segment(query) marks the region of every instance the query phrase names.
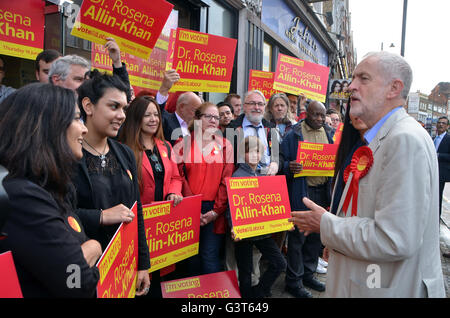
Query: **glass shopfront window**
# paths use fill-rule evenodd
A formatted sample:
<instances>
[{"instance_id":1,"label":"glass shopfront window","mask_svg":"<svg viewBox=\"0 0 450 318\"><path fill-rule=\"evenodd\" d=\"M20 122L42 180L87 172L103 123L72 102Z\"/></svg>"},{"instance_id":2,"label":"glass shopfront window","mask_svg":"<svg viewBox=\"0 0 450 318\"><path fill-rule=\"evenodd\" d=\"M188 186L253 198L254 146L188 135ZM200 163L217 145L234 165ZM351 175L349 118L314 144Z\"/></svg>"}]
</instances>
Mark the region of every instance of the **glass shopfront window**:
<instances>
[{"instance_id":1,"label":"glass shopfront window","mask_svg":"<svg viewBox=\"0 0 450 318\"><path fill-rule=\"evenodd\" d=\"M272 45L266 42L264 42L263 47L263 71L272 72L273 68L272 63Z\"/></svg>"},{"instance_id":2,"label":"glass shopfront window","mask_svg":"<svg viewBox=\"0 0 450 318\"><path fill-rule=\"evenodd\" d=\"M208 11L208 15L207 32L211 34L231 38L236 38L237 29L236 31L237 19L236 14L229 8L224 5L220 4L219 1L211 0L206 2L209 6ZM227 94L225 93L209 93L208 100L212 102L217 103L224 100ZM233 72L231 85L230 88L230 93L236 92L236 72ZM235 54L235 67L237 57Z\"/></svg>"}]
</instances>

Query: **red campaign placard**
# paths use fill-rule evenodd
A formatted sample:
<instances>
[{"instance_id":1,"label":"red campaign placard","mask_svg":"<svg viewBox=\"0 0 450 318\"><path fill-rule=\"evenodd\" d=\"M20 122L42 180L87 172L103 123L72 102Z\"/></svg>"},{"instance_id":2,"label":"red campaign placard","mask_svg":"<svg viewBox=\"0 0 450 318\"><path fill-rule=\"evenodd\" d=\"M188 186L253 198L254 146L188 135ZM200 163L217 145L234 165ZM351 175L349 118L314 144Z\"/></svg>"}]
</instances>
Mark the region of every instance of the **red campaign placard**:
<instances>
[{"instance_id":1,"label":"red campaign placard","mask_svg":"<svg viewBox=\"0 0 450 318\"><path fill-rule=\"evenodd\" d=\"M135 298L135 289L137 274L138 248L137 221L137 203L135 202L131 210L135 216L132 222L128 223L122 223L119 227L111 241L108 245L97 264L100 274L100 278L97 287L97 298Z\"/></svg>"},{"instance_id":2,"label":"red campaign placard","mask_svg":"<svg viewBox=\"0 0 450 318\"><path fill-rule=\"evenodd\" d=\"M0 254L0 298L23 298L22 292L20 286L17 275L12 255L10 251Z\"/></svg>"},{"instance_id":3,"label":"red campaign placard","mask_svg":"<svg viewBox=\"0 0 450 318\"><path fill-rule=\"evenodd\" d=\"M170 32L168 48L167 57L166 68L167 69L165 70L172 69L173 66L174 50L176 39L177 30L176 29L172 29Z\"/></svg>"},{"instance_id":4,"label":"red campaign placard","mask_svg":"<svg viewBox=\"0 0 450 318\"><path fill-rule=\"evenodd\" d=\"M44 38L44 8L45 2L41 0L23 0L21 1L0 1L0 54L1 54L34 60L39 53L43 50Z\"/></svg>"},{"instance_id":5,"label":"red campaign placard","mask_svg":"<svg viewBox=\"0 0 450 318\"><path fill-rule=\"evenodd\" d=\"M341 122L336 130L334 135L333 138L334 144L339 144L341 140L343 129L344 124Z\"/></svg>"},{"instance_id":6,"label":"red campaign placard","mask_svg":"<svg viewBox=\"0 0 450 318\"><path fill-rule=\"evenodd\" d=\"M298 146L297 157L296 162L303 164L303 170L299 174L295 174L294 177L309 176L326 176L330 177L334 176L335 160L338 144L324 144L305 142L299 142Z\"/></svg>"},{"instance_id":7,"label":"red campaign placard","mask_svg":"<svg viewBox=\"0 0 450 318\"><path fill-rule=\"evenodd\" d=\"M145 205L143 207L143 211L145 231L151 259L151 266L148 272L153 272L192 256L198 254L200 227L201 203L202 194L185 198L174 208L173 201L166 201Z\"/></svg>"},{"instance_id":8,"label":"red campaign placard","mask_svg":"<svg viewBox=\"0 0 450 318\"><path fill-rule=\"evenodd\" d=\"M163 298L241 298L241 296L235 270L222 272L186 278L163 282L161 283L161 287Z\"/></svg>"},{"instance_id":9,"label":"red campaign placard","mask_svg":"<svg viewBox=\"0 0 450 318\"><path fill-rule=\"evenodd\" d=\"M262 92L267 100L274 94L278 92L273 88L274 75L276 74L274 72L270 72L255 70L250 70L248 87L248 91L254 90L258 90Z\"/></svg>"},{"instance_id":10,"label":"red campaign placard","mask_svg":"<svg viewBox=\"0 0 450 318\"><path fill-rule=\"evenodd\" d=\"M275 74L273 89L297 95L303 93L308 98L316 100L321 102L325 102L326 98L329 73L329 67L317 64L282 54L278 54L277 68Z\"/></svg>"},{"instance_id":11,"label":"red campaign placard","mask_svg":"<svg viewBox=\"0 0 450 318\"><path fill-rule=\"evenodd\" d=\"M132 1L118 0L84 0L82 5L71 34L95 43L104 44L106 43L105 37L114 37L121 50L145 59L149 58L151 52L173 8L173 5L163 0L136 0Z\"/></svg>"},{"instance_id":12,"label":"red campaign placard","mask_svg":"<svg viewBox=\"0 0 450 318\"><path fill-rule=\"evenodd\" d=\"M176 37L173 55L173 63L172 68L176 70L180 75L180 80L174 84L171 91L189 91L218 92L227 93L229 92L237 40L229 38L178 28L176 33ZM170 64L170 56L168 61Z\"/></svg>"},{"instance_id":13,"label":"red campaign placard","mask_svg":"<svg viewBox=\"0 0 450 318\"><path fill-rule=\"evenodd\" d=\"M144 59L125 52L121 52L121 58L122 62L126 63L130 81L136 95L142 90L146 90L152 92L156 97L156 91L160 88L164 74L169 45L169 35L171 29L176 28L178 15L176 10L172 12L164 27L163 31L160 35L157 43L148 59ZM101 44L93 43L91 53L92 69L97 69L108 73L112 73L112 62L106 49Z\"/></svg>"},{"instance_id":14,"label":"red campaign placard","mask_svg":"<svg viewBox=\"0 0 450 318\"><path fill-rule=\"evenodd\" d=\"M235 235L241 239L271 233L288 230L292 228L293 224L287 221L290 216L291 211L285 176L264 176L262 177L248 177L226 178L227 190L232 222Z\"/></svg>"}]
</instances>

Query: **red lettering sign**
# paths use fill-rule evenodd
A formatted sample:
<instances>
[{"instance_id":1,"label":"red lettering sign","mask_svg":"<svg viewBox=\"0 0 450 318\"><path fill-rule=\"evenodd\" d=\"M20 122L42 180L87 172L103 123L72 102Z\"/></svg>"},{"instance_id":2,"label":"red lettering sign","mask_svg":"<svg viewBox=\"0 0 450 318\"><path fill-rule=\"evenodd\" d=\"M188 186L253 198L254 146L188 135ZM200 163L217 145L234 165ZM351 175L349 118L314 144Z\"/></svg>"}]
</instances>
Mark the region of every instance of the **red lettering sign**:
<instances>
[{"instance_id":1,"label":"red lettering sign","mask_svg":"<svg viewBox=\"0 0 450 318\"><path fill-rule=\"evenodd\" d=\"M287 221L290 216L291 211L285 176L264 176L262 177L250 177L226 178L228 197L233 227L235 235L240 239L250 237L292 229L293 224Z\"/></svg>"},{"instance_id":2,"label":"red lettering sign","mask_svg":"<svg viewBox=\"0 0 450 318\"><path fill-rule=\"evenodd\" d=\"M267 100L274 94L278 92L273 88L274 74L276 73L256 70L250 70L249 80L248 87L248 91L254 90L258 90L262 92Z\"/></svg>"},{"instance_id":3,"label":"red lettering sign","mask_svg":"<svg viewBox=\"0 0 450 318\"><path fill-rule=\"evenodd\" d=\"M0 282L1 280L0 289L0 298L23 298L17 275L12 255L13 254L9 251L0 255Z\"/></svg>"},{"instance_id":4,"label":"red lettering sign","mask_svg":"<svg viewBox=\"0 0 450 318\"><path fill-rule=\"evenodd\" d=\"M289 56L279 53L273 88L285 92L297 95L303 93L308 98L316 100L321 102L325 102L326 98L329 73L329 67L324 66Z\"/></svg>"},{"instance_id":5,"label":"red lettering sign","mask_svg":"<svg viewBox=\"0 0 450 318\"><path fill-rule=\"evenodd\" d=\"M137 273L138 236L137 233L137 205L136 201L131 210L135 216L132 222L128 223L122 223L119 227L97 264L100 274L100 279L97 286L97 298L134 298Z\"/></svg>"},{"instance_id":6,"label":"red lettering sign","mask_svg":"<svg viewBox=\"0 0 450 318\"><path fill-rule=\"evenodd\" d=\"M197 254L198 254L200 226L201 202L201 195L195 195L197 196L185 197L175 208L172 201L167 201L155 203L143 206L144 223L147 241L151 257L151 267L148 272L155 271Z\"/></svg>"},{"instance_id":7,"label":"red lettering sign","mask_svg":"<svg viewBox=\"0 0 450 318\"><path fill-rule=\"evenodd\" d=\"M171 29L176 28L178 16L177 11L172 11L161 34L158 39L157 43L148 59L143 59L125 52L121 52L121 58L122 62L126 63L129 75L130 83L133 88L136 96L142 90L151 91L156 97L156 91L160 88L164 74L169 45L169 35ZM108 73L112 73L112 61L109 56L107 51L102 44L93 43L91 54L92 67Z\"/></svg>"},{"instance_id":8,"label":"red lettering sign","mask_svg":"<svg viewBox=\"0 0 450 318\"><path fill-rule=\"evenodd\" d=\"M82 5L71 34L100 44L106 44L106 37L114 37L121 50L145 59L149 58L151 52L173 8L173 5L163 0L151 0L153 1L141 0L128 1L122 0L84 0Z\"/></svg>"},{"instance_id":9,"label":"red lettering sign","mask_svg":"<svg viewBox=\"0 0 450 318\"><path fill-rule=\"evenodd\" d=\"M163 298L241 298L235 270L232 271L220 272L216 273L192 277L169 281L161 283L161 287Z\"/></svg>"},{"instance_id":10,"label":"red lettering sign","mask_svg":"<svg viewBox=\"0 0 450 318\"><path fill-rule=\"evenodd\" d=\"M298 146L297 157L297 161L303 165L303 170L298 174L294 175L294 177L305 176L326 176L330 177L334 176L335 160L338 144L324 144L304 142L299 142Z\"/></svg>"},{"instance_id":11,"label":"red lettering sign","mask_svg":"<svg viewBox=\"0 0 450 318\"><path fill-rule=\"evenodd\" d=\"M34 60L39 53L43 50L44 36L44 8L45 2L41 0L24 0L20 1L1 1L0 6L0 54L2 54Z\"/></svg>"},{"instance_id":12,"label":"red lettering sign","mask_svg":"<svg viewBox=\"0 0 450 318\"><path fill-rule=\"evenodd\" d=\"M229 92L237 40L233 39L209 34L178 28L175 42L172 68L176 70L180 75L181 80L174 84L171 91L189 91L220 92L227 93Z\"/></svg>"}]
</instances>

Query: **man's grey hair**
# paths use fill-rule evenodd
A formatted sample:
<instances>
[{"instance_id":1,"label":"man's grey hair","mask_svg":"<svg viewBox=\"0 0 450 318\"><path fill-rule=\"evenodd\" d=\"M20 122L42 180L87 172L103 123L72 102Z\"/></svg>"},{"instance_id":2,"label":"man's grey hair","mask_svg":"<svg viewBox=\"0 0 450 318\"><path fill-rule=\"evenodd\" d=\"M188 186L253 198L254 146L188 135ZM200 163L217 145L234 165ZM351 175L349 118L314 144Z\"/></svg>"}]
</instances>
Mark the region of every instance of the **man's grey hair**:
<instances>
[{"instance_id":1,"label":"man's grey hair","mask_svg":"<svg viewBox=\"0 0 450 318\"><path fill-rule=\"evenodd\" d=\"M406 60L401 56L397 54L385 51L381 51L379 52L371 52L365 55L364 58L373 57L377 58L380 66L385 77L387 81L391 81L395 79L399 79L404 83L404 87L401 93L402 98L406 99L408 96L413 78L412 70L410 66Z\"/></svg>"},{"instance_id":2,"label":"man's grey hair","mask_svg":"<svg viewBox=\"0 0 450 318\"><path fill-rule=\"evenodd\" d=\"M257 94L261 96L265 103L266 101L266 99L264 95L261 91L254 89L256 90L252 90L245 93L243 101L244 99L244 103L245 101L248 96L253 94Z\"/></svg>"},{"instance_id":3,"label":"man's grey hair","mask_svg":"<svg viewBox=\"0 0 450 318\"><path fill-rule=\"evenodd\" d=\"M89 70L90 68L90 63L84 58L80 56L76 55L69 55L62 57L53 62L49 71L49 80L52 84L52 75L58 75L61 80L65 80L69 74L71 65L79 65Z\"/></svg>"}]
</instances>

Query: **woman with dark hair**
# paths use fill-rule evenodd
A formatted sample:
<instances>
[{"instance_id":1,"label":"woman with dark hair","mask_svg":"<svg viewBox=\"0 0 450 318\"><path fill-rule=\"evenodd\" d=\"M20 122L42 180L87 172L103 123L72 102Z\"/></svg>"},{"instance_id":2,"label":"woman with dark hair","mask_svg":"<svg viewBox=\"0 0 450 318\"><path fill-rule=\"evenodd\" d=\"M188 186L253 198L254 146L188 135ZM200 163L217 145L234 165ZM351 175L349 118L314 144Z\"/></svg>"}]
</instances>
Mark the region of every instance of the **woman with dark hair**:
<instances>
[{"instance_id":1,"label":"woman with dark hair","mask_svg":"<svg viewBox=\"0 0 450 318\"><path fill-rule=\"evenodd\" d=\"M102 252L99 242L87 238L82 225L77 216L73 211L74 207L72 203L75 196L75 189L71 181L78 160L83 156L81 142L88 131L80 119L80 112L76 104L75 95L71 90L49 84L34 83L23 87L6 98L0 105L0 164L10 171L3 183L5 189L9 196L11 208L4 230L8 233L8 237L0 242L0 252L12 251L22 292L24 297L94 297L99 276L99 272L95 265ZM75 270L80 274L72 284L69 276L73 274Z\"/></svg>"},{"instance_id":2,"label":"woman with dark hair","mask_svg":"<svg viewBox=\"0 0 450 318\"><path fill-rule=\"evenodd\" d=\"M136 162L133 152L129 147L114 140L125 118L126 97L127 87L118 77L104 74L96 76L85 82L77 89L81 115L89 131L83 139L83 157L78 166L78 172L74 182L77 189L77 211L89 236L98 240L104 249L108 245L119 226L123 222L131 222L134 217L138 217L138 279L136 284L137 296L143 295L148 292L150 284L148 272L150 265L149 249L146 240L136 167ZM130 210L135 202L137 202L137 216Z\"/></svg>"},{"instance_id":3,"label":"woman with dark hair","mask_svg":"<svg viewBox=\"0 0 450 318\"><path fill-rule=\"evenodd\" d=\"M149 204L156 201L173 200L175 206L182 201L182 179L179 174L178 169L170 143L166 142L164 138L162 126L161 110L154 98L149 96L143 96L135 98L127 110L127 117L122 127L119 137L119 141L127 145L133 150L137 164L137 171L141 200L142 204ZM174 270L174 266L170 266L160 271L156 271L152 273L152 282L149 296L161 298L160 277Z\"/></svg>"},{"instance_id":4,"label":"woman with dark hair","mask_svg":"<svg viewBox=\"0 0 450 318\"><path fill-rule=\"evenodd\" d=\"M349 99L345 115L343 129L340 143L339 144L335 161L335 173L333 183L334 190L332 200L331 213L336 214L338 206L344 187L343 175L345 168L349 165L354 152L361 146L365 145L364 134L368 129L367 125L358 118L350 115L351 104Z\"/></svg>"},{"instance_id":5,"label":"woman with dark hair","mask_svg":"<svg viewBox=\"0 0 450 318\"><path fill-rule=\"evenodd\" d=\"M182 179L179 174L176 162L172 158L173 151L171 145L165 141L162 126L161 112L154 97L144 96L135 99L129 106L127 112L127 117L122 127L119 137L119 141L129 146L134 152L137 164L138 180L140 191L142 204L148 204L155 201L174 200L175 207L182 199L181 191L182 187Z\"/></svg>"},{"instance_id":6,"label":"woman with dark hair","mask_svg":"<svg viewBox=\"0 0 450 318\"><path fill-rule=\"evenodd\" d=\"M199 253L190 259L191 272L192 276L222 271L222 261L220 257L220 253L224 243L226 225L225 214L228 202L225 178L230 177L234 171L233 154L233 149L229 141L221 135L219 127L219 111L217 105L205 101L195 112L194 118L191 122L189 128L191 135L185 137L174 146L175 153L184 159L179 165L180 174L186 177L187 183L184 184L183 191L184 195L203 194L201 211ZM200 272L195 272L196 266Z\"/></svg>"}]
</instances>

